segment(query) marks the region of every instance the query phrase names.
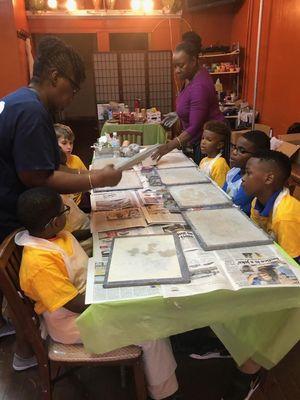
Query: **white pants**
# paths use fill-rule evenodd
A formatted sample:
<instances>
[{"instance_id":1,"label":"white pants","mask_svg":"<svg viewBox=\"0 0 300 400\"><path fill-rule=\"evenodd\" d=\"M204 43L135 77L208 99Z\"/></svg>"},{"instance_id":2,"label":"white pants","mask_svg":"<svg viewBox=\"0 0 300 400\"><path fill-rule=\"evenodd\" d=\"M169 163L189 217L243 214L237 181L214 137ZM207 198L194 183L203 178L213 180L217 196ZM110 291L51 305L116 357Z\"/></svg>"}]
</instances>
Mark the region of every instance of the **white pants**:
<instances>
[{"instance_id":1,"label":"white pants","mask_svg":"<svg viewBox=\"0 0 300 400\"><path fill-rule=\"evenodd\" d=\"M173 354L169 339L157 339L159 340L148 341L138 345L143 349L143 362L148 391L150 396L156 400L160 400L171 395L176 392L178 388L178 384L175 373L177 365L175 360ZM54 341L66 344L72 344L81 343L80 334L75 321L78 315L64 308L61 308L56 311L51 313L47 312L43 313L43 315L48 333Z\"/></svg>"}]
</instances>

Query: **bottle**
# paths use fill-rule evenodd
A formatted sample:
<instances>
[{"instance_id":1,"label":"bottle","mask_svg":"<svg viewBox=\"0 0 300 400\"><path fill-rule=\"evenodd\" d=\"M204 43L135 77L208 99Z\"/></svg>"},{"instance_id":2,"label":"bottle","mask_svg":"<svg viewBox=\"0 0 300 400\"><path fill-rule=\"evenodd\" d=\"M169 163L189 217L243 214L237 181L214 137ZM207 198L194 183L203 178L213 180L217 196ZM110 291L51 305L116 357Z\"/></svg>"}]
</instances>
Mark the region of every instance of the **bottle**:
<instances>
[{"instance_id":1,"label":"bottle","mask_svg":"<svg viewBox=\"0 0 300 400\"><path fill-rule=\"evenodd\" d=\"M218 94L218 100L220 101L221 98L221 94L223 90L223 86L219 78L218 78L215 84L215 90Z\"/></svg>"},{"instance_id":2,"label":"bottle","mask_svg":"<svg viewBox=\"0 0 300 400\"><path fill-rule=\"evenodd\" d=\"M112 147L113 149L113 153L114 157L118 157L119 156L119 152L120 144L117 134L117 132L113 132L113 136L111 142Z\"/></svg>"}]
</instances>

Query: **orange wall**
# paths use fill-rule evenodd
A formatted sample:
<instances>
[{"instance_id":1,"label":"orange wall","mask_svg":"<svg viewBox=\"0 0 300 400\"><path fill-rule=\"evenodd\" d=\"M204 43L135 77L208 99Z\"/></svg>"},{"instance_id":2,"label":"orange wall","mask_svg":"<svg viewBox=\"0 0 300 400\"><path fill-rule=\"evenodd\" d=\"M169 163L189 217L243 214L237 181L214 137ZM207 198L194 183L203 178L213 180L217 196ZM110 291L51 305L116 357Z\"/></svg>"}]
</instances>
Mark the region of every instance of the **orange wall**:
<instances>
[{"instance_id":1,"label":"orange wall","mask_svg":"<svg viewBox=\"0 0 300 400\"><path fill-rule=\"evenodd\" d=\"M149 32L150 50L166 50L173 49L180 39L181 33L181 19L151 18L128 18L124 19L108 18L95 19L83 18L79 19L73 18L62 18L33 18L29 20L29 24L31 33L96 33L98 38L98 49L101 51L109 51L109 33L124 32L132 33L137 32Z\"/></svg>"},{"instance_id":2,"label":"orange wall","mask_svg":"<svg viewBox=\"0 0 300 400\"><path fill-rule=\"evenodd\" d=\"M231 31L234 15L234 7L230 5L206 9L199 11L190 13L186 12L183 13L184 20L183 21L183 32L190 30L189 26L200 35L204 46L208 46L212 44L231 44Z\"/></svg>"},{"instance_id":3,"label":"orange wall","mask_svg":"<svg viewBox=\"0 0 300 400\"><path fill-rule=\"evenodd\" d=\"M28 80L27 71L27 65L25 55L25 45L23 41L17 38L16 30L21 28L26 30L27 24L24 11L23 0L19 0L15 1L14 6L11 0L0 0L0 25L1 29L0 44L1 65L0 74L0 98L5 95L23 85L26 85Z\"/></svg>"},{"instance_id":4,"label":"orange wall","mask_svg":"<svg viewBox=\"0 0 300 400\"><path fill-rule=\"evenodd\" d=\"M261 43L258 98L257 108L260 112L260 121L273 127L275 135L285 133L289 125L296 121L300 120L300 112L299 108L300 96L298 89L300 85L300 54L299 50L300 36L300 0L269 0L265 2ZM259 0L246 0L235 16L232 28L232 41L239 37L245 44L248 52L245 62L244 82L246 83L244 93L246 99L251 103L253 99L253 89L257 25ZM247 16L249 20L248 30L244 28L247 24ZM247 14L250 9L250 18Z\"/></svg>"}]
</instances>

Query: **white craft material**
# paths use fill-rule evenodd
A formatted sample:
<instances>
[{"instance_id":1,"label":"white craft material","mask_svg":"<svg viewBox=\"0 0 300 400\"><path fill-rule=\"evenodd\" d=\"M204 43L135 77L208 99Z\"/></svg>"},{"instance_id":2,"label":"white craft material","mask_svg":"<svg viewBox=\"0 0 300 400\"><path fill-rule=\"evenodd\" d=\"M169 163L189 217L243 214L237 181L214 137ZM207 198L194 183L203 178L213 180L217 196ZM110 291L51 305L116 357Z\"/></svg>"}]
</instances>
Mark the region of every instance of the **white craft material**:
<instances>
[{"instance_id":1,"label":"white craft material","mask_svg":"<svg viewBox=\"0 0 300 400\"><path fill-rule=\"evenodd\" d=\"M227 197L225 193L218 188L212 183L201 183L203 184L184 185L176 186L172 186L168 188L170 193L176 202L180 209L185 209L198 207L207 208L213 208L230 206L232 204L231 200Z\"/></svg>"},{"instance_id":2,"label":"white craft material","mask_svg":"<svg viewBox=\"0 0 300 400\"><path fill-rule=\"evenodd\" d=\"M190 225L193 231L199 240L202 248L206 250L222 249L227 248L252 246L257 245L268 244L272 242L271 238L261 229L256 226L244 213L234 206L233 208L192 210L183 212L183 216Z\"/></svg>"},{"instance_id":3,"label":"white craft material","mask_svg":"<svg viewBox=\"0 0 300 400\"><path fill-rule=\"evenodd\" d=\"M168 185L178 185L195 183L199 183L210 182L206 175L196 167L192 167L190 168L182 168L164 169L157 171L160 177L163 184Z\"/></svg>"}]
</instances>

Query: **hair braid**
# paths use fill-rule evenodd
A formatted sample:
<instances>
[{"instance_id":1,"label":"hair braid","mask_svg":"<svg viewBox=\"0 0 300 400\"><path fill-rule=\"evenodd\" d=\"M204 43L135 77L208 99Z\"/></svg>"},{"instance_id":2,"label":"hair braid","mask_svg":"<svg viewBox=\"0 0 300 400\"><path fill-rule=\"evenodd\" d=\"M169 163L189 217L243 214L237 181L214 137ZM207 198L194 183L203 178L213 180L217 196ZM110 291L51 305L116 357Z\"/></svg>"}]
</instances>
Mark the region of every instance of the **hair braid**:
<instances>
[{"instance_id":1,"label":"hair braid","mask_svg":"<svg viewBox=\"0 0 300 400\"><path fill-rule=\"evenodd\" d=\"M73 75L75 81L78 85L85 80L85 69L84 64L81 58L72 47L66 44L60 39L54 36L45 36L40 42L38 47L37 56L34 64L33 73L33 80L43 80L48 78L49 71L52 67L56 69L61 73L65 73L69 75Z\"/></svg>"}]
</instances>

